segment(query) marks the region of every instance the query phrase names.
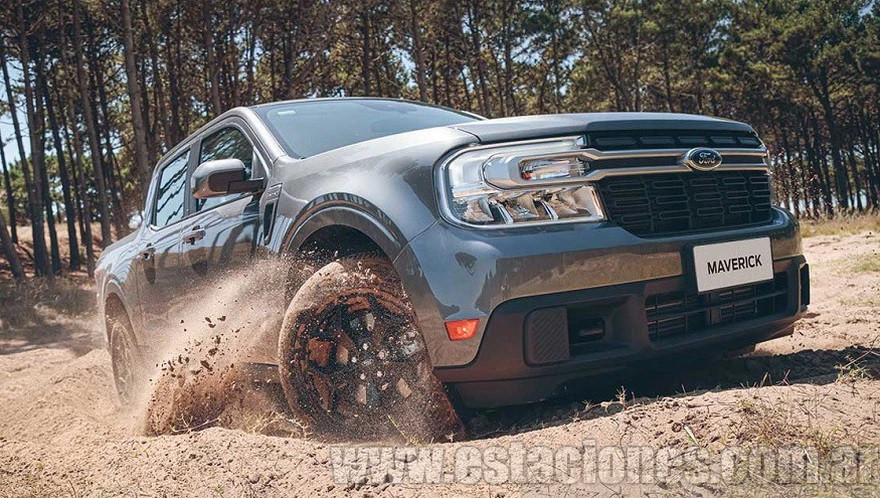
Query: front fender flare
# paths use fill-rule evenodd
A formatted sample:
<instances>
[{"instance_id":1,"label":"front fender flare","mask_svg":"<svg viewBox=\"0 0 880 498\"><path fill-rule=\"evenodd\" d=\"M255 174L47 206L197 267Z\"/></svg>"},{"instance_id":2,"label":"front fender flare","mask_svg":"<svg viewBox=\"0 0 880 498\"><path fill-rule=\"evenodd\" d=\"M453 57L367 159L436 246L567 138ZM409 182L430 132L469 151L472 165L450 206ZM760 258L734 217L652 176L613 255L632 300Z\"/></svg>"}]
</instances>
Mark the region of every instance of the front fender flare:
<instances>
[{"instance_id":1,"label":"front fender flare","mask_svg":"<svg viewBox=\"0 0 880 498\"><path fill-rule=\"evenodd\" d=\"M291 254L299 250L308 238L322 228L335 225L344 226L358 230L368 237L393 261L408 242L408 241L389 217L374 205L365 199L349 194L329 194L313 201L303 209L303 215L287 229L281 245L283 254Z\"/></svg>"},{"instance_id":2,"label":"front fender flare","mask_svg":"<svg viewBox=\"0 0 880 498\"><path fill-rule=\"evenodd\" d=\"M432 363L437 359L437 349L448 341L437 308L417 261L411 257L404 257L409 241L389 218L365 200L360 199L358 203L340 202L319 206L303 217L302 221L289 229L282 243L283 255L298 252L310 236L322 228L332 225L341 225L358 230L368 237L382 249L396 268L405 292L408 294L415 311ZM430 224L412 238L434 225Z\"/></svg>"}]
</instances>

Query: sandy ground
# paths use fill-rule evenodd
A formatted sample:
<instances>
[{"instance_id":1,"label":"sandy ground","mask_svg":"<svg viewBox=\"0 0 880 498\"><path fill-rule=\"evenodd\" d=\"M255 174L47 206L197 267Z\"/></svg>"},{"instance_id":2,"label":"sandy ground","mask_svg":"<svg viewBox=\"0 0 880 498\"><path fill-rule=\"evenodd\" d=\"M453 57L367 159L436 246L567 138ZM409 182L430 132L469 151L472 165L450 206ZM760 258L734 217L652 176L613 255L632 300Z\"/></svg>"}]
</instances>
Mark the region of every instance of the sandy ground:
<instances>
[{"instance_id":1,"label":"sandy ground","mask_svg":"<svg viewBox=\"0 0 880 498\"><path fill-rule=\"evenodd\" d=\"M486 474L475 483L423 484L399 482L394 473L377 466L367 478L340 480L333 472L339 446L297 434L283 413L239 418L232 428L214 427L178 435L144 436L141 414L121 408L113 389L109 359L93 312L83 305L64 315L57 312L59 303L39 303L28 317L3 315L16 308L7 303L0 307L0 496L315 496L355 494L359 496L510 495L598 495L660 493L700 495L777 493L787 495L830 491L834 494L878 494L880 476L842 484L747 482L732 486L726 482L638 482L600 479L602 483L545 481L539 476L520 483L494 481ZM551 451L571 446L585 459L590 446L663 448L687 452L696 449L714 459L731 446L774 448L802 445L816 450L812 458L825 456L841 445L880 445L880 250L880 236L866 231L855 235L822 235L805 240L805 251L812 268L813 306L792 336L762 344L749 356L687 366L641 378L624 379L592 391L582 398L469 415L470 441L430 445L421 448L445 451L444 469L459 470L451 456L475 449L484 453L494 448L545 447ZM365 465L363 457L356 457L347 467ZM91 297L88 290L81 290L83 303ZM403 455L391 461L411 461ZM466 482L465 474L451 474Z\"/></svg>"}]
</instances>

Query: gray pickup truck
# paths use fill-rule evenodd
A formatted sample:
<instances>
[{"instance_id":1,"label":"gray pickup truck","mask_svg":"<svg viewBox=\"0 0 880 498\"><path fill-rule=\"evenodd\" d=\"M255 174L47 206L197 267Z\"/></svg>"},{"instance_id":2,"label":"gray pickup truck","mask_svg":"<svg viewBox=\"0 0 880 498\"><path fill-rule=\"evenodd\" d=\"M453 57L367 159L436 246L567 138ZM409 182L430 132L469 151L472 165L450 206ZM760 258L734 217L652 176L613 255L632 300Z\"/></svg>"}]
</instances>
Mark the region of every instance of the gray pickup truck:
<instances>
[{"instance_id":1,"label":"gray pickup truck","mask_svg":"<svg viewBox=\"0 0 880 498\"><path fill-rule=\"evenodd\" d=\"M141 228L103 252L97 273L99 305L105 319L117 386L123 399L152 361L170 305L207 299L192 282L253 262L253 254L291 256L308 254L314 271L289 287L283 322L267 341L279 380L291 410L315 429L378 436L419 418L442 428L457 421L455 406L492 407L538 402L570 388L655 363L686 362L692 358L742 348L788 334L809 303L809 270L803 254L798 224L790 213L772 206L769 154L750 126L734 121L693 115L654 113L589 113L493 119L410 101L369 98L335 98L283 102L233 109L214 119L167 153L157 166L148 194Z\"/></svg>"}]
</instances>

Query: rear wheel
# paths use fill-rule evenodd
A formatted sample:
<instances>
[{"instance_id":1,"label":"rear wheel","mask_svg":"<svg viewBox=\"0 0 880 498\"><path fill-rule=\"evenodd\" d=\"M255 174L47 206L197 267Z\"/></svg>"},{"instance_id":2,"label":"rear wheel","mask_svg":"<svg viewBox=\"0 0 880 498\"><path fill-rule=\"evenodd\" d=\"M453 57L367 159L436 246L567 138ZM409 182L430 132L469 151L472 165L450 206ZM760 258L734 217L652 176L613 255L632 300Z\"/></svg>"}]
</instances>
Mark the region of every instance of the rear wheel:
<instances>
[{"instance_id":1,"label":"rear wheel","mask_svg":"<svg viewBox=\"0 0 880 498\"><path fill-rule=\"evenodd\" d=\"M143 359L134 341L133 331L127 316L117 313L107 316L106 320L109 337L109 347L115 386L120 399L125 406L132 403L146 381L146 370Z\"/></svg>"},{"instance_id":2,"label":"rear wheel","mask_svg":"<svg viewBox=\"0 0 880 498\"><path fill-rule=\"evenodd\" d=\"M409 440L431 441L463 435L462 425L447 396L444 387L432 372L425 345L416 323L414 314L394 269L386 259L372 256L338 260L325 266L308 279L295 295L287 311L280 335L279 352L281 382L290 409L317 432L361 439L372 439L402 435Z\"/></svg>"}]
</instances>

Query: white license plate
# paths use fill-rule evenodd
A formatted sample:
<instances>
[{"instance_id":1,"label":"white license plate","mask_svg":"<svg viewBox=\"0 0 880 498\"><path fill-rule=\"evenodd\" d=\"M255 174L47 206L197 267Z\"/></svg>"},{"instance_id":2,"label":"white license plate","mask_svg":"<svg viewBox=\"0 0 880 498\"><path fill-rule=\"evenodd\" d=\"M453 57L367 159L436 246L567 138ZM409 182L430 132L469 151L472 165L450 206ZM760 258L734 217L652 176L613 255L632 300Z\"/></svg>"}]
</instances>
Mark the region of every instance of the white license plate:
<instances>
[{"instance_id":1,"label":"white license plate","mask_svg":"<svg viewBox=\"0 0 880 498\"><path fill-rule=\"evenodd\" d=\"M773 265L770 238L754 239L699 246L693 247L693 257L695 269L697 288L699 293L753 283L773 280Z\"/></svg>"}]
</instances>

